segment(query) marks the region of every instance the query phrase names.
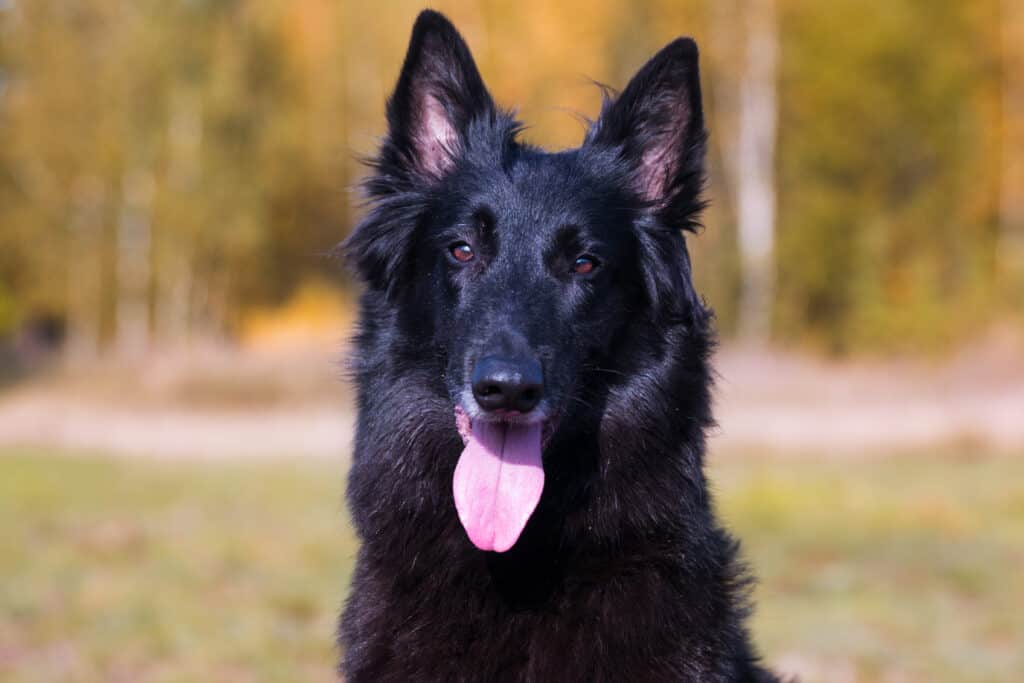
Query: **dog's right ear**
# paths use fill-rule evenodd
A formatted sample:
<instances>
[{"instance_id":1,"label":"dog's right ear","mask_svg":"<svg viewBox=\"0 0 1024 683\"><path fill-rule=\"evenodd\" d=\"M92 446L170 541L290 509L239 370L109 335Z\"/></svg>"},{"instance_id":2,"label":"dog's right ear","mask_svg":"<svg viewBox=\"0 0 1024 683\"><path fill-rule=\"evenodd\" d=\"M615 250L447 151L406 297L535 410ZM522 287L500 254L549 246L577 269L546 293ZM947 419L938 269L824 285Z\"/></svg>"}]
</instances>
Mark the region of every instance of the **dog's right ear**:
<instances>
[{"instance_id":1,"label":"dog's right ear","mask_svg":"<svg viewBox=\"0 0 1024 683\"><path fill-rule=\"evenodd\" d=\"M426 9L415 22L408 50L396 88L387 105L388 134L377 157L369 162L376 171L364 184L372 207L341 247L362 280L374 289L393 295L398 280L410 261L414 230L422 215L425 190L445 176L468 145L468 131L472 122L483 117L495 118L497 110L479 74L467 45L451 23L441 14Z\"/></svg>"},{"instance_id":2,"label":"dog's right ear","mask_svg":"<svg viewBox=\"0 0 1024 683\"><path fill-rule=\"evenodd\" d=\"M391 161L428 180L437 180L450 170L466 142L466 132L471 121L479 116L494 116L495 106L478 71L468 47L453 25L440 13L426 9L418 16L413 29L408 50L396 88L387 105L390 151L396 156Z\"/></svg>"}]
</instances>

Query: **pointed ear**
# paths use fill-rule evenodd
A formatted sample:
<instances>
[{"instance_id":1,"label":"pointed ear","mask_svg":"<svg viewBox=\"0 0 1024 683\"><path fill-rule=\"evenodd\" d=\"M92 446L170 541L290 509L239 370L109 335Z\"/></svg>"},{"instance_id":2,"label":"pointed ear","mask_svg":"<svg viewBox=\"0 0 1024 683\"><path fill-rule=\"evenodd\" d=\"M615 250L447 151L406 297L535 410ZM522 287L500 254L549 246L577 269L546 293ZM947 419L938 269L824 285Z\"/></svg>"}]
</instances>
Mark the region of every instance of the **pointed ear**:
<instances>
[{"instance_id":1,"label":"pointed ear","mask_svg":"<svg viewBox=\"0 0 1024 683\"><path fill-rule=\"evenodd\" d=\"M394 162L430 179L438 179L450 169L464 145L467 127L474 118L495 114L494 104L481 78L468 47L453 25L440 13L426 9L419 15L415 23L403 67L394 93L388 101L389 143L398 157Z\"/></svg>"},{"instance_id":2,"label":"pointed ear","mask_svg":"<svg viewBox=\"0 0 1024 683\"><path fill-rule=\"evenodd\" d=\"M674 211L688 227L688 216L700 208L699 196L704 176L705 134L700 87L697 45L692 39L680 38L666 46L639 70L622 93L614 100L607 98L600 117L588 133L586 144L613 149L625 163L633 190L656 209Z\"/></svg>"}]
</instances>

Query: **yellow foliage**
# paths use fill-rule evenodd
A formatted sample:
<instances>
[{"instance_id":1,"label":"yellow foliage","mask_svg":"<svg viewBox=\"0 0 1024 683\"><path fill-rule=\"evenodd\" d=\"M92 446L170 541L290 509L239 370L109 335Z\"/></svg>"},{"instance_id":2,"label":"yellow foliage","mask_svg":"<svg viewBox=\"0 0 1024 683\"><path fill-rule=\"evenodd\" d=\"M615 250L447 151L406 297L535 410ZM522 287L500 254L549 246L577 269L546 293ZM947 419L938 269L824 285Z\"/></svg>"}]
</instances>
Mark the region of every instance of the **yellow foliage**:
<instances>
[{"instance_id":1,"label":"yellow foliage","mask_svg":"<svg viewBox=\"0 0 1024 683\"><path fill-rule=\"evenodd\" d=\"M312 280L303 284L282 306L254 308L242 315L239 339L243 346L251 350L276 352L310 349L337 349L345 342L354 317L354 302L337 289L322 281Z\"/></svg>"}]
</instances>

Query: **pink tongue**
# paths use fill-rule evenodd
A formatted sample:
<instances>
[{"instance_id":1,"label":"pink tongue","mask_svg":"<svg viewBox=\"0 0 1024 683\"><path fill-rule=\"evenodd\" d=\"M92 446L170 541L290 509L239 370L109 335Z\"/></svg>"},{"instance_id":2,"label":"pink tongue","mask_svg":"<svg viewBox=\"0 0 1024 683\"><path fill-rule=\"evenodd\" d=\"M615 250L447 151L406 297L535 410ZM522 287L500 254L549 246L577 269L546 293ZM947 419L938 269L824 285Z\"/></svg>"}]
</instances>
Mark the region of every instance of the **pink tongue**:
<instances>
[{"instance_id":1,"label":"pink tongue","mask_svg":"<svg viewBox=\"0 0 1024 683\"><path fill-rule=\"evenodd\" d=\"M470 539L479 549L505 552L515 544L540 499L544 484L544 473L541 461L541 425L537 423L525 425L474 421L464 450L456 466L453 483L454 498L460 520Z\"/></svg>"}]
</instances>

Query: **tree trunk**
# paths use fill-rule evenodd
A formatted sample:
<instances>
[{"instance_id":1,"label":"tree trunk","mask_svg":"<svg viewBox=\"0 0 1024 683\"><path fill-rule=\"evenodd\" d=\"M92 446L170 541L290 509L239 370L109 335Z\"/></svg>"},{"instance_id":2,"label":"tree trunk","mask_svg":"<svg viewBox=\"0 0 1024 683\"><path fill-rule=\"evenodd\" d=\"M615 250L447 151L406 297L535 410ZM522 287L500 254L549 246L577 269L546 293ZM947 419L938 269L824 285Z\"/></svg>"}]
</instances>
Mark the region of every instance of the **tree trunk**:
<instances>
[{"instance_id":1,"label":"tree trunk","mask_svg":"<svg viewBox=\"0 0 1024 683\"><path fill-rule=\"evenodd\" d=\"M149 342L149 296L151 253L151 205L154 182L152 175L145 171L135 171L125 176L122 189L122 206L117 228L117 274L116 327L115 347L119 355L129 358L137 358L147 350Z\"/></svg>"},{"instance_id":2,"label":"tree trunk","mask_svg":"<svg viewBox=\"0 0 1024 683\"><path fill-rule=\"evenodd\" d=\"M76 181L72 189L71 206L67 256L67 311L68 333L65 348L67 361L72 364L86 363L95 360L99 354L102 295L102 217L104 197L104 189L101 182L95 176L86 176Z\"/></svg>"},{"instance_id":3,"label":"tree trunk","mask_svg":"<svg viewBox=\"0 0 1024 683\"><path fill-rule=\"evenodd\" d=\"M1019 0L1003 0L1001 18L1003 72L1002 105L1002 132L1000 206L1000 236L997 252L1000 277L1007 279L1011 287L1024 286L1024 46L1024 9Z\"/></svg>"},{"instance_id":4,"label":"tree trunk","mask_svg":"<svg viewBox=\"0 0 1024 683\"><path fill-rule=\"evenodd\" d=\"M739 313L739 333L744 342L766 344L770 337L772 305L774 294L774 258L776 195L774 171L777 124L776 68L778 56L777 20L773 0L751 0L746 3L747 31L745 60L739 88L738 137L736 148L736 178L738 237L741 265L741 287Z\"/></svg>"},{"instance_id":5,"label":"tree trunk","mask_svg":"<svg viewBox=\"0 0 1024 683\"><path fill-rule=\"evenodd\" d=\"M185 347L189 344L192 330L191 305L198 226L201 220L197 207L200 202L201 182L201 158L203 139L202 116L202 101L199 93L192 86L178 85L171 94L168 130L168 159L167 188L171 201L175 203L175 230L161 232L158 237L157 268L154 279L156 294L154 298L152 345L173 348Z\"/></svg>"}]
</instances>

